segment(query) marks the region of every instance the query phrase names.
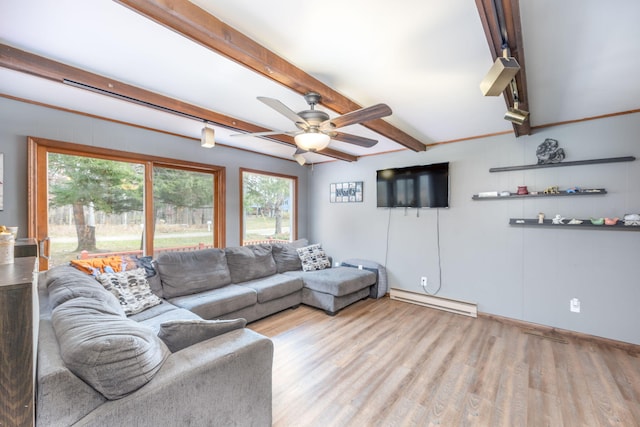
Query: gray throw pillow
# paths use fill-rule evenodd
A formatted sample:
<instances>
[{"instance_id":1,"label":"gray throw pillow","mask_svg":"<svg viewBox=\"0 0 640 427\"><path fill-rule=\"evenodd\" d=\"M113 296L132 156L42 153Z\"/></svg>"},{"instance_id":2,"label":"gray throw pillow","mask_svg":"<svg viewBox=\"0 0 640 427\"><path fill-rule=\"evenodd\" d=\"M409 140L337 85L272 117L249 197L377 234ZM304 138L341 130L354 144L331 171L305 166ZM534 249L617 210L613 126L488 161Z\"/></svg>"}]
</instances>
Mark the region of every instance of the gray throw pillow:
<instances>
[{"instance_id":1,"label":"gray throw pillow","mask_svg":"<svg viewBox=\"0 0 640 427\"><path fill-rule=\"evenodd\" d=\"M68 369L110 400L122 398L143 386L153 378L170 353L165 345L157 336L152 329L127 318L123 318L113 309L92 298L79 297L68 301L53 310L52 319L53 326L60 348L62 358Z\"/></svg>"},{"instance_id":2,"label":"gray throw pillow","mask_svg":"<svg viewBox=\"0 0 640 427\"><path fill-rule=\"evenodd\" d=\"M276 274L277 270L275 262L272 255L272 245L264 244L239 247L231 247L225 249L227 261L231 277L232 283L240 283Z\"/></svg>"},{"instance_id":3,"label":"gray throw pillow","mask_svg":"<svg viewBox=\"0 0 640 427\"><path fill-rule=\"evenodd\" d=\"M173 353L197 343L223 334L236 329L243 329L246 325L246 319L224 320L175 320L164 322L160 325L160 331L158 335Z\"/></svg>"}]
</instances>

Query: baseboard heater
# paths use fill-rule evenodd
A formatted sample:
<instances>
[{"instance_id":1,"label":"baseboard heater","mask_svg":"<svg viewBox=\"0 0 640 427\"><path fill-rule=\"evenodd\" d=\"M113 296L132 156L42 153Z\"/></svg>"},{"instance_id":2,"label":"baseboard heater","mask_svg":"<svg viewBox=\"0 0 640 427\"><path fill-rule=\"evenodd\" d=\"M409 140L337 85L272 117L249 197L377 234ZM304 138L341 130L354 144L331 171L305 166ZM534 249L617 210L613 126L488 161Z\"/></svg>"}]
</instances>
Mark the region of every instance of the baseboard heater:
<instances>
[{"instance_id":1,"label":"baseboard heater","mask_svg":"<svg viewBox=\"0 0 640 427\"><path fill-rule=\"evenodd\" d=\"M477 316L477 304L435 296L423 294L405 290L391 288L390 293L390 298L394 300L410 303L463 315L476 318Z\"/></svg>"}]
</instances>

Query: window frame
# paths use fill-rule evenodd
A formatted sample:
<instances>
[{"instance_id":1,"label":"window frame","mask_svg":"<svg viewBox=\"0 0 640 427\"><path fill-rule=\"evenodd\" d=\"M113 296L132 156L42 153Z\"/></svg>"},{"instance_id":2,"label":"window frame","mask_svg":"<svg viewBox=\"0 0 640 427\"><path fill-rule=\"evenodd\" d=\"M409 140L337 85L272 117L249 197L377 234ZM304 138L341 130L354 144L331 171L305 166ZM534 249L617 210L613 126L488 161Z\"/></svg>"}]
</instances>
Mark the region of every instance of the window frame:
<instances>
[{"instance_id":1,"label":"window frame","mask_svg":"<svg viewBox=\"0 0 640 427\"><path fill-rule=\"evenodd\" d=\"M37 236L39 223L47 222L48 208L46 201L38 197L40 190L46 191L48 183L47 174L42 172L47 170L47 153L54 153L97 158L109 160L143 164L145 168L144 183L145 187L144 196L145 233L144 254L153 254L153 191L147 191L153 188L153 166L213 174L214 195L213 222L212 227L214 247L223 248L226 242L226 167L148 155L138 153L35 137L28 137L27 141L28 167L28 236L41 241L48 236Z\"/></svg>"}]
</instances>

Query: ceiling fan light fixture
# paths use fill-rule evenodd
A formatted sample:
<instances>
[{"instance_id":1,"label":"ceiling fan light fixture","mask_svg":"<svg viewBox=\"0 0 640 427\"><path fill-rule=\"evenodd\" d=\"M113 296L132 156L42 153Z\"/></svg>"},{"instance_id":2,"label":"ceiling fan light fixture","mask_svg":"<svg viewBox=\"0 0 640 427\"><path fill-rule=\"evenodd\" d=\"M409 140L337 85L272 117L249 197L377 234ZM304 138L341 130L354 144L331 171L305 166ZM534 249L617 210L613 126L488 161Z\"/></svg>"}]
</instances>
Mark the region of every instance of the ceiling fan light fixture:
<instances>
[{"instance_id":1,"label":"ceiling fan light fixture","mask_svg":"<svg viewBox=\"0 0 640 427\"><path fill-rule=\"evenodd\" d=\"M215 146L215 133L214 129L210 128L205 125L202 130L201 133L201 147L206 148L211 148Z\"/></svg>"},{"instance_id":2,"label":"ceiling fan light fixture","mask_svg":"<svg viewBox=\"0 0 640 427\"><path fill-rule=\"evenodd\" d=\"M323 133L317 132L307 132L296 135L294 138L296 145L300 148L307 151L319 151L325 148L329 145L331 139L330 136Z\"/></svg>"}]
</instances>

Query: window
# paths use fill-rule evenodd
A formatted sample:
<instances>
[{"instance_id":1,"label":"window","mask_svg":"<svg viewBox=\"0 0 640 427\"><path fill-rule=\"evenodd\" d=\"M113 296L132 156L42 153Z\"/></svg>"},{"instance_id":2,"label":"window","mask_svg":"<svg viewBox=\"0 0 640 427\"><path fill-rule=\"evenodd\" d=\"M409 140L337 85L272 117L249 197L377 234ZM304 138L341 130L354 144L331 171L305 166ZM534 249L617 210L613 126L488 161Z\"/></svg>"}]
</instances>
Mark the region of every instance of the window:
<instances>
[{"instance_id":1,"label":"window","mask_svg":"<svg viewBox=\"0 0 640 427\"><path fill-rule=\"evenodd\" d=\"M224 246L224 212L220 200L224 200L224 168L214 166L178 161L36 138L29 138L30 173L29 235L48 243L41 261L43 269L74 259L126 254L135 255L155 255L166 250L189 250Z\"/></svg>"},{"instance_id":2,"label":"window","mask_svg":"<svg viewBox=\"0 0 640 427\"><path fill-rule=\"evenodd\" d=\"M288 242L297 239L297 177L245 169L241 169L241 229L242 233L241 238L242 245L273 241L283 241Z\"/></svg>"},{"instance_id":3,"label":"window","mask_svg":"<svg viewBox=\"0 0 640 427\"><path fill-rule=\"evenodd\" d=\"M173 250L186 247L197 248L212 247L213 218L214 210L214 176L209 173L165 167L153 167L154 234L153 245L155 253L161 250Z\"/></svg>"}]
</instances>

